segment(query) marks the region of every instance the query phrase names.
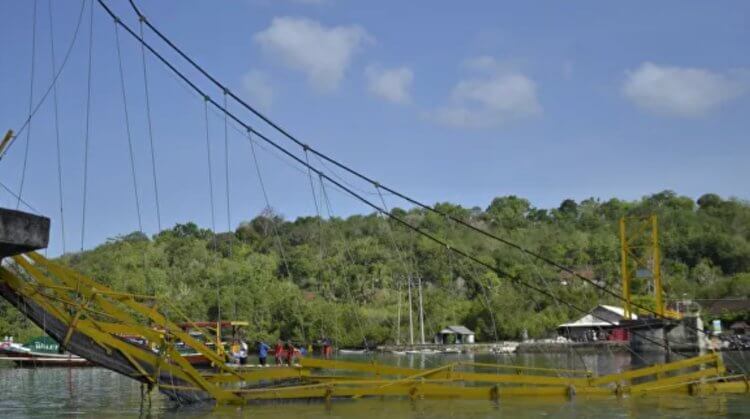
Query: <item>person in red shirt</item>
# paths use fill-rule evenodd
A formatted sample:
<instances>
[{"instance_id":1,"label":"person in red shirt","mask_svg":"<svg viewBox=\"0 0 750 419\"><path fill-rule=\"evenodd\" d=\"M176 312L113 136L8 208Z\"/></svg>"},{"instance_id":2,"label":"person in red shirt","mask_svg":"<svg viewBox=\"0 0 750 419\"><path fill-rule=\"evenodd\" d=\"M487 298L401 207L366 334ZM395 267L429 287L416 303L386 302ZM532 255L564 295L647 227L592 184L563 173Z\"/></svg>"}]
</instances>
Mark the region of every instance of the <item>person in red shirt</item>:
<instances>
[{"instance_id":1,"label":"person in red shirt","mask_svg":"<svg viewBox=\"0 0 750 419\"><path fill-rule=\"evenodd\" d=\"M278 340L274 348L274 352L275 362L276 365L281 365L283 360L282 353L284 348L282 343L281 340Z\"/></svg>"},{"instance_id":2,"label":"person in red shirt","mask_svg":"<svg viewBox=\"0 0 750 419\"><path fill-rule=\"evenodd\" d=\"M296 348L293 345L291 341L288 341L286 345L286 361L288 365L288 366L292 366L294 360Z\"/></svg>"}]
</instances>

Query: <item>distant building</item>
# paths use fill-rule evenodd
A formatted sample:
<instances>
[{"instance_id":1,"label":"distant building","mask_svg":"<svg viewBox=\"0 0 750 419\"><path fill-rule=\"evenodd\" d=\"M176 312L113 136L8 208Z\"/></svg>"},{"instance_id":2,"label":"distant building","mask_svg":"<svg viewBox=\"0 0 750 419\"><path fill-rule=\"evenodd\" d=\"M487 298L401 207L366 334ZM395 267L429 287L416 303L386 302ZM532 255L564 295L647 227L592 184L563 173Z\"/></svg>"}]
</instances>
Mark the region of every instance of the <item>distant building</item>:
<instances>
[{"instance_id":1,"label":"distant building","mask_svg":"<svg viewBox=\"0 0 750 419\"><path fill-rule=\"evenodd\" d=\"M629 340L629 334L627 329L619 327L620 322L625 319L624 309L620 307L605 305L599 305L587 314L576 321L562 324L558 326L558 333L562 336L575 341L613 340L624 341ZM637 316L633 313L632 318L637 320Z\"/></svg>"},{"instance_id":2,"label":"distant building","mask_svg":"<svg viewBox=\"0 0 750 419\"><path fill-rule=\"evenodd\" d=\"M464 326L458 325L454 326L448 326L435 335L435 344L463 344L465 343L470 344L475 342L475 333Z\"/></svg>"},{"instance_id":3,"label":"distant building","mask_svg":"<svg viewBox=\"0 0 750 419\"><path fill-rule=\"evenodd\" d=\"M750 326L747 322L743 321L738 321L733 323L732 323L729 328L736 335L747 335L750 330Z\"/></svg>"},{"instance_id":4,"label":"distant building","mask_svg":"<svg viewBox=\"0 0 750 419\"><path fill-rule=\"evenodd\" d=\"M728 315L734 315L743 314L748 315L750 312L750 299L742 298L727 298L723 299L698 299L694 300L701 308L702 312L707 316L713 318Z\"/></svg>"}]
</instances>

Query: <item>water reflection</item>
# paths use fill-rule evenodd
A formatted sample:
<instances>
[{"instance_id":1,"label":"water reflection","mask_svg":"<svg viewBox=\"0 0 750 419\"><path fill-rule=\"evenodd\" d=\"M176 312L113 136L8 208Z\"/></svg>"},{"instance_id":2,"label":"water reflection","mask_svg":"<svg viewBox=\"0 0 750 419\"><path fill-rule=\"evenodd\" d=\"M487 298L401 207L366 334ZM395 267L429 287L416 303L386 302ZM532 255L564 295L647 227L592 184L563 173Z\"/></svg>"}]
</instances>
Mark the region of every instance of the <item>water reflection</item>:
<instances>
[{"instance_id":1,"label":"water reflection","mask_svg":"<svg viewBox=\"0 0 750 419\"><path fill-rule=\"evenodd\" d=\"M273 417L277 419L292 418L357 418L386 417L390 419L447 417L468 418L499 417L600 417L604 414L614 417L688 417L725 416L750 417L750 397L746 395L725 395L705 397L682 396L617 398L586 400L577 397L569 401L521 398L514 400L502 400L497 404L481 401L451 400L447 401L429 400L415 401L378 398L336 402L329 405L322 403L282 403L242 406L175 406L156 392L150 401L141 395L141 385L123 376L99 368L69 369L30 369L0 368L0 417L30 417L63 415L109 417L173 417L182 419L196 417ZM634 365L665 361L658 355L634 357L627 353L567 354L443 355L439 354L385 355L345 355L338 360L375 361L409 368L432 368L449 362L462 361L576 369L590 369L601 375L630 369ZM746 368L750 365L742 353L725 353L726 364Z\"/></svg>"}]
</instances>

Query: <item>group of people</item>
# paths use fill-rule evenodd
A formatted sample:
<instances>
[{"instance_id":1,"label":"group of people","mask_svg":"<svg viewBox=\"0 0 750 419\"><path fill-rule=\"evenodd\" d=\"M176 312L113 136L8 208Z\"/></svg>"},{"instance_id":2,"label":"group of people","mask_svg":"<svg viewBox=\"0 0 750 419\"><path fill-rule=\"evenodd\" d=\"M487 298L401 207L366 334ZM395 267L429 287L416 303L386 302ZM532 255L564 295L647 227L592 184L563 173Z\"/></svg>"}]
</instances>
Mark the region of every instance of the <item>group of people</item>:
<instances>
[{"instance_id":1,"label":"group of people","mask_svg":"<svg viewBox=\"0 0 750 419\"><path fill-rule=\"evenodd\" d=\"M249 349L247 343L242 339L234 339L230 348L230 355L232 360L238 364L243 365L247 364L247 360Z\"/></svg>"},{"instance_id":2,"label":"group of people","mask_svg":"<svg viewBox=\"0 0 750 419\"><path fill-rule=\"evenodd\" d=\"M256 341L256 347L260 365L264 366L268 365L268 358L269 354L273 354L275 365L287 365L292 366L297 358L311 352L312 346L306 349L303 347L297 349L291 341L283 342L279 339L272 349L265 341ZM234 339L230 348L230 356L233 361L240 365L245 365L247 361L249 349L247 343L242 339ZM327 359L331 358L333 351L332 345L330 339L323 339L321 346L321 355Z\"/></svg>"},{"instance_id":3,"label":"group of people","mask_svg":"<svg viewBox=\"0 0 750 419\"><path fill-rule=\"evenodd\" d=\"M299 349L295 347L291 341L289 341L285 344L279 339L273 349L273 353L276 365L280 365L287 364L288 366L292 366L297 356L305 353L304 349ZM257 341L257 348L260 365L266 366L269 352L271 349L269 345L262 341Z\"/></svg>"}]
</instances>

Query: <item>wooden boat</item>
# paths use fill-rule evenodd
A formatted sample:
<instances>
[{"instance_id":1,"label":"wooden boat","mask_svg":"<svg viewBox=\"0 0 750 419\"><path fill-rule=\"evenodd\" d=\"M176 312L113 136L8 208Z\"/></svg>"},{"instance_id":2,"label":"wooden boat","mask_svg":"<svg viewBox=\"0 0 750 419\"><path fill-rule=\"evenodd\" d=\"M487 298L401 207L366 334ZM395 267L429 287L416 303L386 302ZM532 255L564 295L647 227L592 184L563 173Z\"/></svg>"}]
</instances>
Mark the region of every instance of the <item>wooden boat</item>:
<instances>
[{"instance_id":1,"label":"wooden boat","mask_svg":"<svg viewBox=\"0 0 750 419\"><path fill-rule=\"evenodd\" d=\"M228 336L232 338L239 338L242 334L242 330L250 324L246 321L236 321L223 321L213 322L207 321L183 323L178 326L192 336L204 342L208 348L212 349L221 356L228 355L229 342L222 340L224 336ZM185 345L181 345L176 348L183 358L196 368L211 368L214 366L212 361L204 354L195 351L191 348ZM207 332L210 336L205 336Z\"/></svg>"},{"instance_id":2,"label":"wooden boat","mask_svg":"<svg viewBox=\"0 0 750 419\"><path fill-rule=\"evenodd\" d=\"M66 352L60 353L58 344L52 339L46 336L42 336L33 339L23 345L10 340L6 340L0 344L0 361L13 362L16 366L35 367L78 367L93 366L93 363L77 355Z\"/></svg>"}]
</instances>

